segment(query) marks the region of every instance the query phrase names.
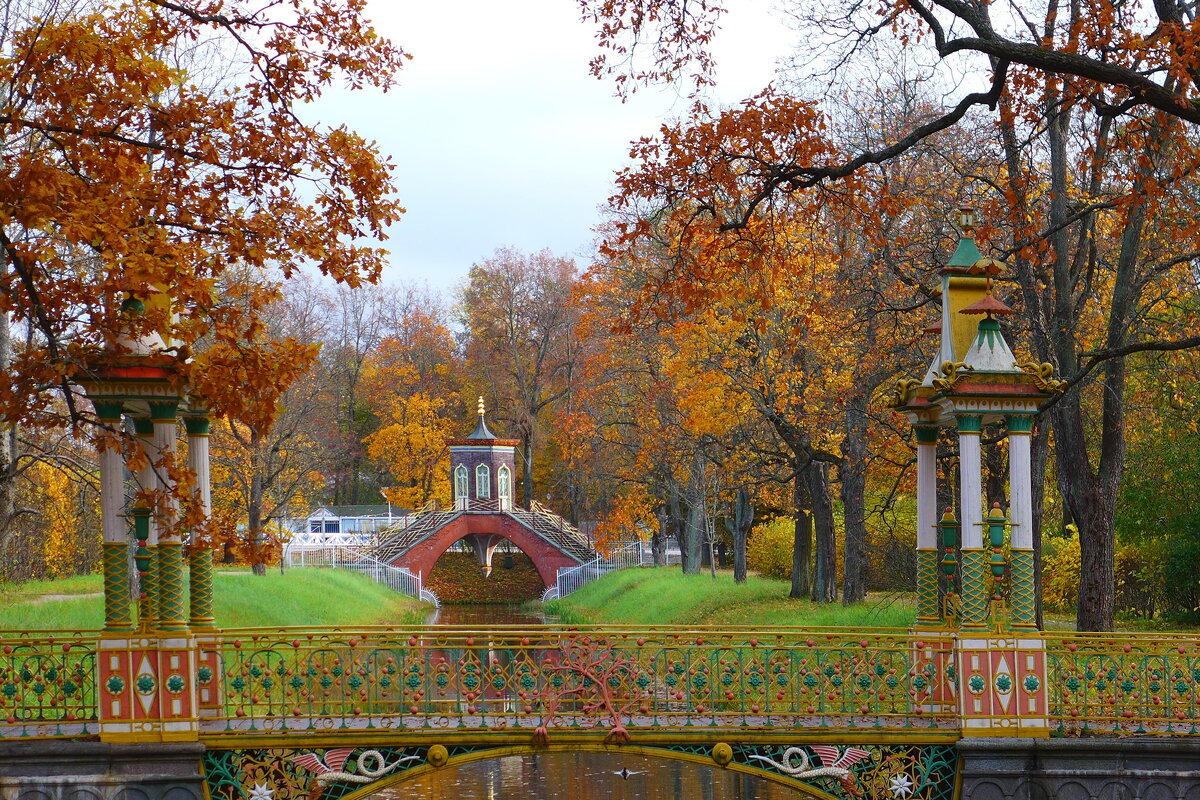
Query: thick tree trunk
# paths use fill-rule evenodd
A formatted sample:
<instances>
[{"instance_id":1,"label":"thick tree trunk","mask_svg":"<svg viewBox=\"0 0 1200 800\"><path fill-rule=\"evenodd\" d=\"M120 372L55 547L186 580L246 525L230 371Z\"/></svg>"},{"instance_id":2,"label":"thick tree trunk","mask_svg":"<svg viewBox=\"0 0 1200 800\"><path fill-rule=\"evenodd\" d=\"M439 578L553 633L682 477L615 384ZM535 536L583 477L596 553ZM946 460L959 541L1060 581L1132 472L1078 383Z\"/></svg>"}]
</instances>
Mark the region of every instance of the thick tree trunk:
<instances>
[{"instance_id":1,"label":"thick tree trunk","mask_svg":"<svg viewBox=\"0 0 1200 800\"><path fill-rule=\"evenodd\" d=\"M833 602L837 598L836 565L836 531L827 473L828 465L822 462L813 462L808 471L811 488L813 526L815 533L815 555L812 599L819 603Z\"/></svg>"},{"instance_id":2,"label":"thick tree trunk","mask_svg":"<svg viewBox=\"0 0 1200 800\"><path fill-rule=\"evenodd\" d=\"M839 470L845 529L842 603L847 606L866 599L868 571L866 551L865 494L866 469L865 464L867 420L864 409L866 398L858 395L851 402L846 413L846 434L842 444L842 460Z\"/></svg>"},{"instance_id":3,"label":"thick tree trunk","mask_svg":"<svg viewBox=\"0 0 1200 800\"><path fill-rule=\"evenodd\" d=\"M745 583L747 579L747 553L748 531L736 527L732 533L733 542L734 560L733 566L735 583Z\"/></svg>"},{"instance_id":4,"label":"thick tree trunk","mask_svg":"<svg viewBox=\"0 0 1200 800\"><path fill-rule=\"evenodd\" d=\"M0 543L4 542L10 534L16 511L16 495L15 464L17 456L17 442L15 426L0 425ZM10 318L7 312L0 310L0 379L7 382L11 365L12 352Z\"/></svg>"},{"instance_id":5,"label":"thick tree trunk","mask_svg":"<svg viewBox=\"0 0 1200 800\"><path fill-rule=\"evenodd\" d=\"M686 523L683 516L682 500L677 483L673 484L670 491L670 517L672 529L672 535L680 551L681 569L685 574L688 570L688 554L686 544ZM697 565L696 570L700 569Z\"/></svg>"},{"instance_id":6,"label":"thick tree trunk","mask_svg":"<svg viewBox=\"0 0 1200 800\"><path fill-rule=\"evenodd\" d=\"M743 486L737 493L734 505L732 523L729 527L733 543L734 555L734 577L735 583L744 583L747 578L747 550L748 536L753 520L753 507L748 490Z\"/></svg>"},{"instance_id":7,"label":"thick tree trunk","mask_svg":"<svg viewBox=\"0 0 1200 800\"><path fill-rule=\"evenodd\" d=\"M534 448L533 435L531 430L525 432L522 438L522 449L523 471L522 479L524 499L524 505L526 509L530 508L533 497L533 468Z\"/></svg>"},{"instance_id":8,"label":"thick tree trunk","mask_svg":"<svg viewBox=\"0 0 1200 800\"><path fill-rule=\"evenodd\" d=\"M265 561L263 550L264 542L262 513L263 507L263 489L261 472L262 466L257 457L258 450L261 441L257 431L251 431L250 443L253 461L247 505L247 522L252 573L261 577L266 574Z\"/></svg>"},{"instance_id":9,"label":"thick tree trunk","mask_svg":"<svg viewBox=\"0 0 1200 800\"><path fill-rule=\"evenodd\" d=\"M666 565L666 554L667 544L670 537L669 521L666 504L661 504L655 508L655 515L658 527L651 534L651 550L654 567Z\"/></svg>"},{"instance_id":10,"label":"thick tree trunk","mask_svg":"<svg viewBox=\"0 0 1200 800\"><path fill-rule=\"evenodd\" d=\"M808 499L807 474L801 473L794 478L793 502L794 514L794 533L791 587L789 596L795 600L809 597L811 584L809 573L812 549L812 521L807 509Z\"/></svg>"},{"instance_id":11,"label":"thick tree trunk","mask_svg":"<svg viewBox=\"0 0 1200 800\"><path fill-rule=\"evenodd\" d=\"M687 510L684 540L685 558L684 573L689 574L699 574L703 564L703 552L705 541L704 508L703 495L698 475L694 470L688 484L686 498Z\"/></svg>"}]
</instances>

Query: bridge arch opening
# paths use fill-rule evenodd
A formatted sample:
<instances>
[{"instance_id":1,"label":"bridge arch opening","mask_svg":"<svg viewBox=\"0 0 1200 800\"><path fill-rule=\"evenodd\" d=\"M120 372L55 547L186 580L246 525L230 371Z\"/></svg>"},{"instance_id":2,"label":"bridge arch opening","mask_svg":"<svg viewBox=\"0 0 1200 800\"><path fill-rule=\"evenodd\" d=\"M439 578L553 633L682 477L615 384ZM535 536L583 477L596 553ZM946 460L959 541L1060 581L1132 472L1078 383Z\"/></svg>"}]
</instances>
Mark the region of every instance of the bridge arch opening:
<instances>
[{"instance_id":1,"label":"bridge arch opening","mask_svg":"<svg viewBox=\"0 0 1200 800\"><path fill-rule=\"evenodd\" d=\"M475 800L475 795L463 795L463 787L481 784L488 764L502 779L520 777L504 794L492 786L478 797L566 797L593 800L630 797L665 798L685 797L752 798L759 800L784 800L788 798L810 798L814 800L838 800L833 795L775 772L734 762L722 768L705 752L694 753L649 746L625 745L621 746L565 744L544 747L512 746L485 749L454 755L438 768L425 763L384 778L346 796L341 800L398 800L420 789L419 796L446 796L452 790L465 800ZM550 786L561 785L565 791L548 794L537 793L543 786L527 784L531 776ZM531 767L527 761L529 756L538 756L538 762ZM502 766L488 763L513 759Z\"/></svg>"},{"instance_id":2,"label":"bridge arch opening","mask_svg":"<svg viewBox=\"0 0 1200 800\"><path fill-rule=\"evenodd\" d=\"M425 584L437 594L443 604L469 603L474 604L512 604L540 598L545 589L545 582L532 556L509 539L499 534L469 534L448 545L437 557L425 578Z\"/></svg>"}]
</instances>

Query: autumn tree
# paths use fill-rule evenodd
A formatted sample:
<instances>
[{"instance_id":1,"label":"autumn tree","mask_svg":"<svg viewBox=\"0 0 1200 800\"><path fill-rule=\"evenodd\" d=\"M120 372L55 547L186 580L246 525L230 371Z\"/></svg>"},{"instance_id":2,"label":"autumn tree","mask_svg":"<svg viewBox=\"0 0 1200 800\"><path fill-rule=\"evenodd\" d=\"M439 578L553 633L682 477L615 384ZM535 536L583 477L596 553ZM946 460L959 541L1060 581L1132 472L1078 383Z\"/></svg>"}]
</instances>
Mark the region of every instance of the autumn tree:
<instances>
[{"instance_id":1,"label":"autumn tree","mask_svg":"<svg viewBox=\"0 0 1200 800\"><path fill-rule=\"evenodd\" d=\"M121 342L153 332L167 343L154 358L174 365L195 394L205 397L215 413L253 427L267 427L288 384L311 364L312 352L258 336L264 309L279 297L273 283L253 277L268 266L288 277L305 264L353 286L378 276L384 254L375 244L402 211L392 195L390 168L373 146L343 127L328 127L305 119L306 106L336 79L354 87L388 88L405 54L370 29L359 0L306 0L252 9L199 0L9 5L0 70L0 137L5 149L0 208L0 308L25 342L0 359L0 423L44 427L90 421L73 383L93 366L126 349ZM171 299L134 318L120 316L125 299L149 300L159 295ZM227 279L233 267L249 270L245 282Z\"/></svg>"},{"instance_id":2,"label":"autumn tree","mask_svg":"<svg viewBox=\"0 0 1200 800\"><path fill-rule=\"evenodd\" d=\"M534 459L542 433L540 427L549 410L572 390L575 355L575 328L577 313L570 301L572 286L576 279L575 261L554 256L547 250L526 254L510 248L501 248L491 257L473 266L460 296L459 313L465 332L465 354L469 373L481 380L500 420L509 424L521 440L522 482L524 503L534 500Z\"/></svg>"},{"instance_id":3,"label":"autumn tree","mask_svg":"<svg viewBox=\"0 0 1200 800\"><path fill-rule=\"evenodd\" d=\"M235 546L257 575L265 574L269 545L280 546L278 533L282 519L304 509L308 500L325 487L325 473L331 469L332 454L326 444L334 430L326 421L326 395L332 380L322 363L314 363L311 369L291 384L276 401L271 424L243 423L229 418L214 427L211 448L214 515L223 522L222 541L226 562L233 562ZM293 347L315 352L325 316L325 294L313 279L304 278L290 282L284 299L263 310L267 324L261 335L279 341L291 342Z\"/></svg>"},{"instance_id":4,"label":"autumn tree","mask_svg":"<svg viewBox=\"0 0 1200 800\"><path fill-rule=\"evenodd\" d=\"M1195 167L1196 72L1174 53L1193 51L1200 26L1191 4L1157 4L1145 13L1107 1L1060 8L1058 3L969 5L938 0L910 0L894 6L797 7L796 18L834 52L796 86L799 94L773 87L735 109L714 112L698 101L691 119L634 148L638 164L621 178L622 200L637 203L654 196L687 215L693 230L678 252L693 253L697 241L716 233L735 234L782 202L807 204L814 209L881 202L863 182L866 167L895 160L924 141L989 111L999 149L992 169L964 172L1002 231L993 244L996 256L1011 257L1036 356L1055 365L1073 389L1050 409L1060 492L1080 528L1084 563L1078 623L1082 629L1111 629L1113 617L1114 504L1124 463L1124 357L1141 350L1172 350L1200 345L1200 336L1152 335L1141 322L1164 296L1154 287L1195 257L1197 230L1179 221L1194 218L1184 183ZM832 63L843 67L885 40L896 43L902 55L936 72L956 58L955 75L974 66L981 82L945 80L950 100L876 142L848 147L833 133L837 122L815 97ZM593 67L643 81L676 76L689 69L702 85L714 66L706 51L721 10L712 4L615 3L584 0L584 12L602 23L601 42L608 50ZM714 278L681 267L674 282L693 294ZM645 235L644 227L629 226L625 238ZM633 61L634 47L650 61Z\"/></svg>"},{"instance_id":5,"label":"autumn tree","mask_svg":"<svg viewBox=\"0 0 1200 800\"><path fill-rule=\"evenodd\" d=\"M458 436L466 410L461 393L463 369L443 301L427 289L403 287L393 293L391 302L384 308L386 335L365 361L362 380L362 396L379 418L380 427L364 439L368 455L389 473L391 484L383 490L390 502L405 508L419 508L431 499L447 507L450 501L448 439Z\"/></svg>"}]
</instances>

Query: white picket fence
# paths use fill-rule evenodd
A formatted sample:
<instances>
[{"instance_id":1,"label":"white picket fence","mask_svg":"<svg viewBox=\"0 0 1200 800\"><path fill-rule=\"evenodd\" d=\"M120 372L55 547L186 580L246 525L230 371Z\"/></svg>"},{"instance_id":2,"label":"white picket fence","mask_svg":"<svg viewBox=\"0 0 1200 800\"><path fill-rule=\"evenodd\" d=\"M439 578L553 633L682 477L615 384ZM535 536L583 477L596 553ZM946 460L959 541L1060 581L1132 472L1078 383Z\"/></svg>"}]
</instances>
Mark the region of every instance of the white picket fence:
<instances>
[{"instance_id":1,"label":"white picket fence","mask_svg":"<svg viewBox=\"0 0 1200 800\"><path fill-rule=\"evenodd\" d=\"M545 602L567 596L586 584L614 571L625 568L639 566L652 562L649 552L641 542L632 542L618 548L607 556L602 555L586 563L573 567L558 569L556 583L545 590L542 599Z\"/></svg>"},{"instance_id":2,"label":"white picket fence","mask_svg":"<svg viewBox=\"0 0 1200 800\"><path fill-rule=\"evenodd\" d=\"M436 607L440 607L439 599L433 591L423 586L421 576L403 567L396 567L350 549L339 546L299 552L298 564L289 558L289 567L328 567L350 570L366 576L400 593L432 604Z\"/></svg>"}]
</instances>

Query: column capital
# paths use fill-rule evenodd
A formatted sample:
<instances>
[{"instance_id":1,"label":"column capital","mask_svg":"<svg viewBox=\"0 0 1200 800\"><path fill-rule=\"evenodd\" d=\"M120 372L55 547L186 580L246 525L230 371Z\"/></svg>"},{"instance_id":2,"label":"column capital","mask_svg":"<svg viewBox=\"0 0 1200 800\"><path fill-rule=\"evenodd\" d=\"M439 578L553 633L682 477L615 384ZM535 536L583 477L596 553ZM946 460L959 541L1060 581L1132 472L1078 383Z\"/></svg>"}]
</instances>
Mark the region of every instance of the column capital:
<instances>
[{"instance_id":1,"label":"column capital","mask_svg":"<svg viewBox=\"0 0 1200 800\"><path fill-rule=\"evenodd\" d=\"M1031 435L1034 422L1034 414L1015 413L1006 415L1008 435L1017 434Z\"/></svg>"},{"instance_id":2,"label":"column capital","mask_svg":"<svg viewBox=\"0 0 1200 800\"><path fill-rule=\"evenodd\" d=\"M108 423L116 423L120 421L123 410L123 403L118 400L110 400L106 401L98 400L92 400L97 417L103 422Z\"/></svg>"},{"instance_id":3,"label":"column capital","mask_svg":"<svg viewBox=\"0 0 1200 800\"><path fill-rule=\"evenodd\" d=\"M211 431L211 423L208 415L197 415L190 413L184 414L184 421L186 432L189 437L204 436L209 436Z\"/></svg>"},{"instance_id":4,"label":"column capital","mask_svg":"<svg viewBox=\"0 0 1200 800\"><path fill-rule=\"evenodd\" d=\"M923 445L936 444L938 432L938 426L934 425L913 425L912 428L915 440L918 445Z\"/></svg>"},{"instance_id":5,"label":"column capital","mask_svg":"<svg viewBox=\"0 0 1200 800\"><path fill-rule=\"evenodd\" d=\"M153 423L150 417L137 415L129 417L133 420L135 432L137 436L146 437L152 436L154 432Z\"/></svg>"},{"instance_id":6,"label":"column capital","mask_svg":"<svg viewBox=\"0 0 1200 800\"><path fill-rule=\"evenodd\" d=\"M955 414L955 420L959 434L980 434L982 430L982 416L978 414Z\"/></svg>"},{"instance_id":7,"label":"column capital","mask_svg":"<svg viewBox=\"0 0 1200 800\"><path fill-rule=\"evenodd\" d=\"M178 401L153 401L149 403L151 419L153 423L175 423L179 405Z\"/></svg>"}]
</instances>

